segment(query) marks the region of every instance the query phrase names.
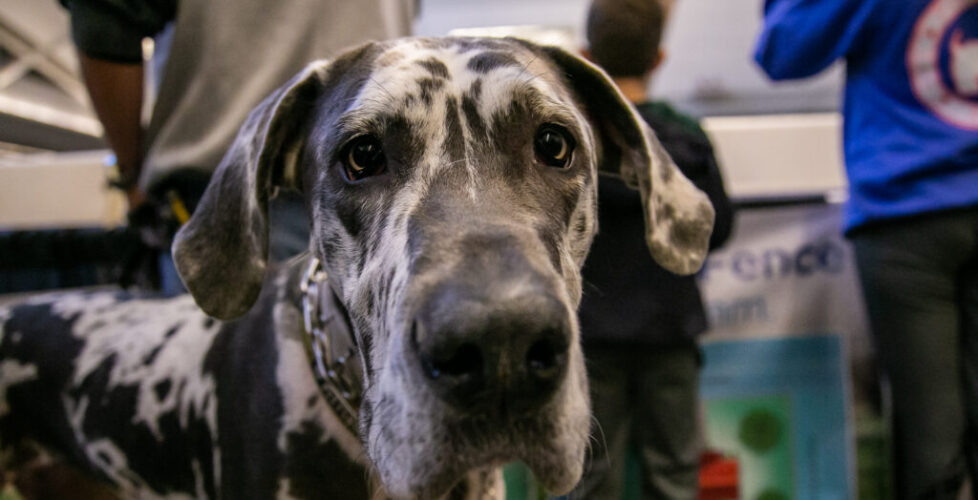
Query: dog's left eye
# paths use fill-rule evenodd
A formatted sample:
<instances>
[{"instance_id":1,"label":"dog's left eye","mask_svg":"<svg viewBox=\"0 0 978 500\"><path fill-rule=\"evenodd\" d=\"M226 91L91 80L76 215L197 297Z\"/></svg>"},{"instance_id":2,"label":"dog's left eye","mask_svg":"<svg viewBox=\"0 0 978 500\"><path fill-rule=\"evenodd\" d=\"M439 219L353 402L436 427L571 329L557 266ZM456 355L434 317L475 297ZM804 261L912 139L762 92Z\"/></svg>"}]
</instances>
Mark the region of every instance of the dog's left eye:
<instances>
[{"instance_id":1,"label":"dog's left eye","mask_svg":"<svg viewBox=\"0 0 978 500\"><path fill-rule=\"evenodd\" d=\"M376 136L366 135L355 138L347 144L341 154L341 158L344 165L344 170L348 180L357 181L383 172L386 165L386 158L380 141Z\"/></svg>"},{"instance_id":2,"label":"dog's left eye","mask_svg":"<svg viewBox=\"0 0 978 500\"><path fill-rule=\"evenodd\" d=\"M534 148L537 160L549 166L562 168L567 166L571 158L574 146L574 142L567 130L560 126L548 124L541 127L536 134L534 141Z\"/></svg>"}]
</instances>

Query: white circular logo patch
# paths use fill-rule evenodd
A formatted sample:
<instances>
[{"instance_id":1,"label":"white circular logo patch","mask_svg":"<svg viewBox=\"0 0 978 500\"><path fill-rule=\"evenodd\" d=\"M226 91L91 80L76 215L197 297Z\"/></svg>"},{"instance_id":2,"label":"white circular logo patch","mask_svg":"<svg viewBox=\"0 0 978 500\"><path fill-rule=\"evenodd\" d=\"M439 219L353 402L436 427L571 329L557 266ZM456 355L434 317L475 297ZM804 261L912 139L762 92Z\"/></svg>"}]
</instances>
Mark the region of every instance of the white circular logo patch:
<instances>
[{"instance_id":1,"label":"white circular logo patch","mask_svg":"<svg viewBox=\"0 0 978 500\"><path fill-rule=\"evenodd\" d=\"M942 120L960 128L978 130L978 0L933 0L918 20L912 34L907 55L907 64L912 90L917 99Z\"/></svg>"}]
</instances>

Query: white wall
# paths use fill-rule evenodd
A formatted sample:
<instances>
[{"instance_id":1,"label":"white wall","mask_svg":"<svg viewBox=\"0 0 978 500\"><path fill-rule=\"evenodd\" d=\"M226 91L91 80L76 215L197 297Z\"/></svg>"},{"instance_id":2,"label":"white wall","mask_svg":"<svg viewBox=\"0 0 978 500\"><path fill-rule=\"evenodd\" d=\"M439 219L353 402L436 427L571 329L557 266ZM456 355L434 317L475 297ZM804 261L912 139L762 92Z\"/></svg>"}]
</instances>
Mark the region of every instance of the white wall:
<instances>
[{"instance_id":1,"label":"white wall","mask_svg":"<svg viewBox=\"0 0 978 500\"><path fill-rule=\"evenodd\" d=\"M789 113L838 110L843 67L838 65L819 77L799 82L773 85L753 62L753 47L762 25L763 0L677 0L663 42L668 58L653 82L653 91L691 113L701 116L715 115Z\"/></svg>"},{"instance_id":2,"label":"white wall","mask_svg":"<svg viewBox=\"0 0 978 500\"><path fill-rule=\"evenodd\" d=\"M697 116L759 114L833 111L838 109L842 69L839 65L818 78L773 86L752 61L753 46L760 29L763 0L675 0L664 41L667 59L652 83L655 95L669 100L682 109ZM452 29L506 25L538 25L571 29L583 41L583 26L590 0L424 0L416 28L417 35L430 36L444 35Z\"/></svg>"},{"instance_id":3,"label":"white wall","mask_svg":"<svg viewBox=\"0 0 978 500\"><path fill-rule=\"evenodd\" d=\"M583 23L589 0L423 0L420 15L415 26L416 34L420 36L440 36L446 34L453 29L510 25L538 25L552 27L570 27L578 30Z\"/></svg>"},{"instance_id":4,"label":"white wall","mask_svg":"<svg viewBox=\"0 0 978 500\"><path fill-rule=\"evenodd\" d=\"M125 202L121 192L107 188L103 162L108 151L94 151L79 153L46 153L0 157L0 230L17 229L79 227L114 227L123 223L125 215Z\"/></svg>"},{"instance_id":5,"label":"white wall","mask_svg":"<svg viewBox=\"0 0 978 500\"><path fill-rule=\"evenodd\" d=\"M814 114L715 117L703 119L703 126L712 139L729 194L735 198L774 197L801 195L816 195L832 192L837 200L846 187L841 150L841 115L834 113Z\"/></svg>"}]
</instances>

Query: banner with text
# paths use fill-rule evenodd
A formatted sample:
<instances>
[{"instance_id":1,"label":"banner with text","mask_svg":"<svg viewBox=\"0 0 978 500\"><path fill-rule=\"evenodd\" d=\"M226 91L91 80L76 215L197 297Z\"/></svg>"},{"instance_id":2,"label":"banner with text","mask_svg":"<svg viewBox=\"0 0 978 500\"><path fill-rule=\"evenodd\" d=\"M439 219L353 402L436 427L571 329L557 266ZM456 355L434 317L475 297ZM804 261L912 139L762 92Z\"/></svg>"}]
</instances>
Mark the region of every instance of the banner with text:
<instances>
[{"instance_id":1,"label":"banner with text","mask_svg":"<svg viewBox=\"0 0 978 500\"><path fill-rule=\"evenodd\" d=\"M878 383L852 249L841 234L842 205L813 204L799 206L744 210L739 213L734 234L726 246L712 254L698 277L712 327L704 338L705 362L702 381L707 446L717 474L711 477L711 462L704 463L702 499L865 499L888 498L885 426L879 412Z\"/></svg>"}]
</instances>

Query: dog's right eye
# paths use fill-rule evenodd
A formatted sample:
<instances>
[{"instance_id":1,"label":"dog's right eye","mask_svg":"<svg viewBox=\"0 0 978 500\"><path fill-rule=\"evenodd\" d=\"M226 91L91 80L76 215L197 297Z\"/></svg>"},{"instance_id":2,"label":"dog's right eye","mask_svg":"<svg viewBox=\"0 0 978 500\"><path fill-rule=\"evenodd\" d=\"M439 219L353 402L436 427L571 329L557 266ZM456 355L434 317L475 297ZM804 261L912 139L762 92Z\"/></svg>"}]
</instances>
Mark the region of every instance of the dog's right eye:
<instances>
[{"instance_id":1,"label":"dog's right eye","mask_svg":"<svg viewBox=\"0 0 978 500\"><path fill-rule=\"evenodd\" d=\"M534 141L534 147L537 160L544 164L552 167L563 168L569 164L574 147L574 143L568 132L564 128L557 125L548 124L541 127L536 134Z\"/></svg>"},{"instance_id":2,"label":"dog's right eye","mask_svg":"<svg viewBox=\"0 0 978 500\"><path fill-rule=\"evenodd\" d=\"M383 172L386 166L386 160L380 140L376 136L366 135L352 139L345 147L341 155L345 173L348 180L354 182Z\"/></svg>"}]
</instances>

